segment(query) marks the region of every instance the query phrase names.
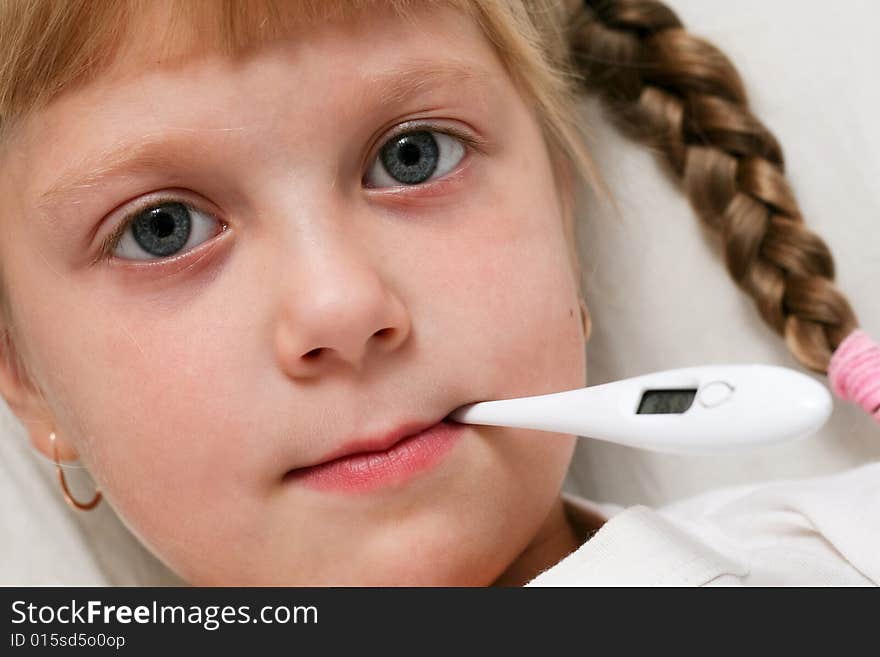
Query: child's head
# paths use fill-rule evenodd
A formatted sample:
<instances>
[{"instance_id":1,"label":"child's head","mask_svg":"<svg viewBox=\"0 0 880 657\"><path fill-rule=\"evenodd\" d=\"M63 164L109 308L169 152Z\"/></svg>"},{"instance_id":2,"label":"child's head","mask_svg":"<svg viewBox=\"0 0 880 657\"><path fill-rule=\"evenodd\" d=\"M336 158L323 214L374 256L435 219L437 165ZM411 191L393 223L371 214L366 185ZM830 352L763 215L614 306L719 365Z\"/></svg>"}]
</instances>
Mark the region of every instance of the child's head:
<instances>
[{"instance_id":1,"label":"child's head","mask_svg":"<svg viewBox=\"0 0 880 657\"><path fill-rule=\"evenodd\" d=\"M2 40L0 176L0 266L4 312L2 392L38 449L50 456L49 433L56 432L62 460L79 457L126 524L166 563L191 583L262 584L482 584L495 580L546 528L574 447L574 436L472 425L441 462L414 478L359 493L314 490L284 477L290 470L314 463L358 437L387 433L405 422L435 420L467 402L556 392L585 385L584 329L579 308L579 272L573 241L574 183L591 175L576 127L575 78L566 67L565 2L315 2L285 3L9 3ZM757 273L742 279L768 319L783 311L765 302L776 292L764 261L745 263L744 243L726 234L730 267ZM633 103L631 81L585 66L615 102ZM723 188L709 195L682 164L697 210L718 213ZM825 255L812 252L793 265L807 267ZM582 40L596 15L582 9L583 29ZM632 28L623 17L605 32ZM662 145L677 153L685 147L668 139Z\"/></svg>"},{"instance_id":2,"label":"child's head","mask_svg":"<svg viewBox=\"0 0 880 657\"><path fill-rule=\"evenodd\" d=\"M440 463L412 480L359 494L317 491L283 479L288 470L314 463L357 437L388 433L406 421L437 420L467 402L550 392L585 386L584 340L576 274L568 257L562 201L539 123L474 20L451 7L418 4L407 21L387 7L364 11L351 21L324 21L230 58L210 50L182 59L159 53L187 42L182 29L169 44L161 41L171 15L135 16L111 63L66 89L9 128L3 159L2 265L13 343L37 392L7 384L4 392L38 448L49 455L48 434L56 431L62 458L80 457L109 501L135 533L185 579L200 583L486 583L501 573L538 531L557 495L573 449L574 436L473 426ZM137 221L101 261L100 248L127 217L162 203L176 203ZM400 134L422 134L405 149L378 151Z\"/></svg>"}]
</instances>

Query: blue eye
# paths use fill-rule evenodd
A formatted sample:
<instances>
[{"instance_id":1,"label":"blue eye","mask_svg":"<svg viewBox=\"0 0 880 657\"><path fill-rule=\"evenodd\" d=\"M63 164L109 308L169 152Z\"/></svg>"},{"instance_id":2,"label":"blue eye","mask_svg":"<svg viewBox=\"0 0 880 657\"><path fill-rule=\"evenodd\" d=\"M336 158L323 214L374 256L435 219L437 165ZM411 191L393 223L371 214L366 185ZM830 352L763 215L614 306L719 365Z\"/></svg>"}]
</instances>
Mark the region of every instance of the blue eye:
<instances>
[{"instance_id":1,"label":"blue eye","mask_svg":"<svg viewBox=\"0 0 880 657\"><path fill-rule=\"evenodd\" d=\"M149 261L171 257L192 249L216 235L218 225L225 229L223 223L183 201L170 199L156 202L127 216L101 246L99 259L118 258L124 260ZM479 149L483 141L453 128L444 131L423 129L401 133L388 140L382 147L364 180L369 187L417 185L436 177L442 176L455 168L466 154L466 144Z\"/></svg>"},{"instance_id":2,"label":"blue eye","mask_svg":"<svg viewBox=\"0 0 880 657\"><path fill-rule=\"evenodd\" d=\"M376 182L367 186L374 187L420 184L428 180L435 174L442 176L455 168L465 154L465 148L460 138L441 132L429 130L420 130L404 133L392 138L382 147L365 180L373 176Z\"/></svg>"},{"instance_id":3,"label":"blue eye","mask_svg":"<svg viewBox=\"0 0 880 657\"><path fill-rule=\"evenodd\" d=\"M164 201L152 205L129 216L114 232L107 240L106 253L127 260L150 260L156 258L166 258L191 249L215 235L217 231L209 227L211 223L217 224L217 220L187 204L177 201Z\"/></svg>"}]
</instances>

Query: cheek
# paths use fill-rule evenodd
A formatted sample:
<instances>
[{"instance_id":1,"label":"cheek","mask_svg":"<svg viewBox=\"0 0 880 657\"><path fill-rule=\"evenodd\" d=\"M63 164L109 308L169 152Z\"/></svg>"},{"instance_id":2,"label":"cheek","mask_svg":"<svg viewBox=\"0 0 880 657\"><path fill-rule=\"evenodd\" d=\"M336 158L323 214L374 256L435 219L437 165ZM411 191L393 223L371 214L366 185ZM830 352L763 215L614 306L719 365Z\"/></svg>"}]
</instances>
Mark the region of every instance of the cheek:
<instances>
[{"instance_id":1,"label":"cheek","mask_svg":"<svg viewBox=\"0 0 880 657\"><path fill-rule=\"evenodd\" d=\"M250 406L243 381L235 375L229 354L242 347L231 331L210 331L210 316L204 312L179 314L173 322L144 313L123 317L125 309L104 304L100 295L87 295L73 286L66 288L46 280L46 304L17 305L26 313L22 318L39 367L60 429L74 442L106 497L136 535L172 540L187 526L188 551L211 549L197 544L212 533L194 530L219 507L227 513L227 530L236 531L235 523L250 516L242 510L249 499L241 484L252 472L252 461L259 452L253 449L258 436L242 411Z\"/></svg>"},{"instance_id":2,"label":"cheek","mask_svg":"<svg viewBox=\"0 0 880 657\"><path fill-rule=\"evenodd\" d=\"M480 370L472 375L491 379L483 387L488 394L531 395L585 386L585 347L576 280L567 256L567 245L551 184L547 182L544 193L497 195L484 204L493 211L473 210L468 223L480 227L456 242L457 249L438 261L427 280L457 283L435 288L435 295L433 312L446 318L448 335L459 335L455 346L465 354L460 371L472 371L476 362Z\"/></svg>"},{"instance_id":3,"label":"cheek","mask_svg":"<svg viewBox=\"0 0 880 657\"><path fill-rule=\"evenodd\" d=\"M467 376L466 388L471 401L529 396L579 388L586 385L586 354L576 281L567 256L567 245L553 194L500 195L467 212L467 224L476 227L455 242L457 246L433 261L426 285L433 286L430 312L443 323L434 328L455 339L433 336L432 343L443 344L447 354L446 370ZM576 438L570 435L480 425L479 431L494 456L486 460L499 465L495 483L505 491L497 507L515 510L505 529L512 534L518 531L523 542L545 516L549 503L558 493L573 454Z\"/></svg>"}]
</instances>

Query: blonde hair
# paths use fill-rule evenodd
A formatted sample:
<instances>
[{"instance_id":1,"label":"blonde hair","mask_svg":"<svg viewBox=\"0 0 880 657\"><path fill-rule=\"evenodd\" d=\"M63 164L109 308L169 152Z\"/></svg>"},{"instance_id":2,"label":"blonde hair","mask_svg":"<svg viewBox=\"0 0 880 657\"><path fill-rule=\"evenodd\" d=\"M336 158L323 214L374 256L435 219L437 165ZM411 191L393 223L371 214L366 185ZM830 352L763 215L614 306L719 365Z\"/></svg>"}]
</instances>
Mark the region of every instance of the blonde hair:
<instances>
[{"instance_id":1,"label":"blonde hair","mask_svg":"<svg viewBox=\"0 0 880 657\"><path fill-rule=\"evenodd\" d=\"M825 374L833 350L858 326L854 311L834 283L834 261L826 244L806 227L785 176L782 150L772 134L751 114L742 82L728 59L713 46L686 32L676 15L662 3L646 0L385 0L383 4L407 20L426 3L453 6L475 18L539 121L552 161L557 182L570 164L577 180L601 189L578 124L578 103L582 92L598 92L623 131L661 153L703 222L720 237L728 270L736 284L753 298L764 321L784 338L792 354L808 369ZM0 4L0 152L13 125L61 92L96 75L110 62L136 18L156 10L154 0L7 0ZM164 41L149 44L164 56L183 56L209 49L232 55L289 34L290 27L316 21L348 19L376 4L377 0L167 0L174 20L164 27ZM573 224L566 223L571 262L581 281ZM0 287L0 300L8 326L12 319Z\"/></svg>"}]
</instances>

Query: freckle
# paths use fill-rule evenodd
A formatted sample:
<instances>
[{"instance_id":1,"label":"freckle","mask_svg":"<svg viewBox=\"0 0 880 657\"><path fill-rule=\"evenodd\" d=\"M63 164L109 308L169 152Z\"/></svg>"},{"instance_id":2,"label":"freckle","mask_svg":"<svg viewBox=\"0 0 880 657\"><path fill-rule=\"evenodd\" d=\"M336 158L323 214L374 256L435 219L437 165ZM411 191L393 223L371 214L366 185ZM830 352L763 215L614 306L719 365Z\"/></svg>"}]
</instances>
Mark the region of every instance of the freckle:
<instances>
[{"instance_id":1,"label":"freckle","mask_svg":"<svg viewBox=\"0 0 880 657\"><path fill-rule=\"evenodd\" d=\"M570 308L570 317L573 317L574 313L573 309Z\"/></svg>"}]
</instances>

